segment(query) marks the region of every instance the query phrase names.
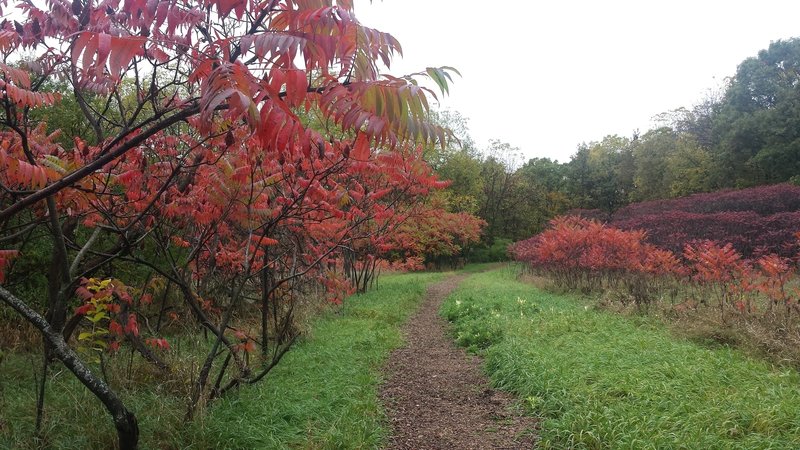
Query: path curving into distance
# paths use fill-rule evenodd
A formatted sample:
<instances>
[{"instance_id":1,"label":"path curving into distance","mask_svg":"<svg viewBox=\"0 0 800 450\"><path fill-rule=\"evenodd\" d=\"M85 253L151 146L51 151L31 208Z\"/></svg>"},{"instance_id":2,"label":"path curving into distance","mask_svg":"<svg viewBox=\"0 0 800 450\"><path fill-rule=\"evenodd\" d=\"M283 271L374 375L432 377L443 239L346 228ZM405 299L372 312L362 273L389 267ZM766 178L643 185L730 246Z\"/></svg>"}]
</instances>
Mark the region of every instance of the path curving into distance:
<instances>
[{"instance_id":1,"label":"path curving into distance","mask_svg":"<svg viewBox=\"0 0 800 450\"><path fill-rule=\"evenodd\" d=\"M509 394L493 390L481 369L481 358L470 355L455 345L447 334L447 322L437 314L445 297L456 288L465 275L456 275L430 286L420 308L408 321L404 327L406 345L391 354L385 367L385 380L381 388L381 397L386 407L391 426L388 449L530 449L534 446L536 422L534 418L521 416L510 409L513 399Z\"/></svg>"}]
</instances>

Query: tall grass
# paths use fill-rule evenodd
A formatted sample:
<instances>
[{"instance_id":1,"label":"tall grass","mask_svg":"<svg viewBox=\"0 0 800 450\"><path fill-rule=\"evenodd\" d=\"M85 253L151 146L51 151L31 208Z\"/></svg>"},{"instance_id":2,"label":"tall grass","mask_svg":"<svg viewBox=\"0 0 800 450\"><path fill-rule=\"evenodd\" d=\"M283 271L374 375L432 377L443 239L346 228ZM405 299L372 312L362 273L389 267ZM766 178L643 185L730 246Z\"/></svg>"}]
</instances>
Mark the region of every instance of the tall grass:
<instances>
[{"instance_id":1,"label":"tall grass","mask_svg":"<svg viewBox=\"0 0 800 450\"><path fill-rule=\"evenodd\" d=\"M487 369L494 384L517 394L531 411L543 418L540 447L597 449L616 448L679 448L734 449L799 448L800 442L800 377L796 371L777 369L728 348L710 349L676 338L653 320L642 318L626 318L593 309L576 297L548 293L517 281L510 271L496 271L476 275L465 281L443 306L442 314L454 323L453 331L458 343L485 354Z\"/></svg>"},{"instance_id":2,"label":"tall grass","mask_svg":"<svg viewBox=\"0 0 800 450\"><path fill-rule=\"evenodd\" d=\"M311 448L316 449L352 448L379 448L385 439L384 418L377 396L377 387L380 380L379 368L390 351L403 343L399 328L421 299L428 283L441 278L442 274L406 274L382 276L379 289L347 299L341 309L332 310L311 321L310 331L260 384L243 388L218 401L192 422L184 423L185 399L172 387L144 377L121 391L123 396L140 420L142 448L171 449ZM61 369L51 376L43 441L35 442L32 437L35 399L33 373L40 359L29 355L9 354L0 364L0 448L40 448L77 449L108 448L113 445L114 436L110 421L95 399L67 373ZM180 345L173 345L173 352L182 352ZM172 354L178 360L181 354Z\"/></svg>"}]
</instances>

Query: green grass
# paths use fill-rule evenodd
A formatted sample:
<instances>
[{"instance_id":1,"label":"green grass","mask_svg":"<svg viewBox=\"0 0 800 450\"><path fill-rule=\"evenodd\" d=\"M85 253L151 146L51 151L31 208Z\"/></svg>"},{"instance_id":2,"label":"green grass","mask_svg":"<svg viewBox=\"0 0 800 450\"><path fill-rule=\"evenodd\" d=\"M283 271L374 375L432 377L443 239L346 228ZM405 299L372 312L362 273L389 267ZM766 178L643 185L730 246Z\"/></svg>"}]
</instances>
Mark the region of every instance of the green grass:
<instances>
[{"instance_id":1,"label":"green grass","mask_svg":"<svg viewBox=\"0 0 800 450\"><path fill-rule=\"evenodd\" d=\"M800 374L791 370L780 370L728 348L709 349L675 337L652 319L628 318L596 310L577 297L547 293L517 281L509 270L500 270L472 276L446 301L441 313L454 323L453 332L458 343L485 354L487 371L496 386L516 393L531 412L543 417L540 448L622 449L669 448L704 449L769 449L800 448Z\"/></svg>"},{"instance_id":2,"label":"green grass","mask_svg":"<svg viewBox=\"0 0 800 450\"><path fill-rule=\"evenodd\" d=\"M498 267L504 263L492 262L487 263L471 263L467 264L464 268L460 270L460 272L470 274L478 273L487 271Z\"/></svg>"},{"instance_id":3,"label":"green grass","mask_svg":"<svg viewBox=\"0 0 800 450\"><path fill-rule=\"evenodd\" d=\"M123 390L122 394L130 408L136 412L140 422L142 448L172 448L211 449L226 448L279 449L283 448L344 449L378 448L385 440L384 416L376 394L380 377L379 368L391 349L403 344L399 328L421 299L427 284L441 278L444 274L415 274L411 275L388 275L381 278L379 290L349 298L341 310L327 313L312 322L310 334L295 346L261 384L243 388L220 400L193 422L183 423L186 402L169 387L149 383L134 390ZM91 395L62 370L52 377L47 402L45 447L65 449L108 448L113 442L113 433L109 418ZM34 364L39 364L38 358L22 355L6 355L0 366L0 448L32 448L33 413L35 400L32 375Z\"/></svg>"}]
</instances>

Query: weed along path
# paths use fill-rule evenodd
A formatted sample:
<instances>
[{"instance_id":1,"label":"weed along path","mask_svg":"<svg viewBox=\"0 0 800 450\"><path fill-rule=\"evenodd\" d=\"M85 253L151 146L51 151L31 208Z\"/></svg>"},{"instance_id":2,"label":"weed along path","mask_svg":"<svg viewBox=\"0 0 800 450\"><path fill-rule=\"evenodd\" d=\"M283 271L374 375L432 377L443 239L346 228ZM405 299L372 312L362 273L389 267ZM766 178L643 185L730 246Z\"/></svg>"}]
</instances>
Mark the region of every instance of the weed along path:
<instances>
[{"instance_id":1,"label":"weed along path","mask_svg":"<svg viewBox=\"0 0 800 450\"><path fill-rule=\"evenodd\" d=\"M385 367L386 379L380 394L386 407L392 429L388 449L511 449L532 448L535 438L532 431L536 425L535 419L518 416L511 410L512 396L491 389L488 380L481 370L481 360L456 347L446 332L446 323L437 313L444 299L467 275L455 275L430 287L420 308L404 327L406 346L393 351Z\"/></svg>"}]
</instances>

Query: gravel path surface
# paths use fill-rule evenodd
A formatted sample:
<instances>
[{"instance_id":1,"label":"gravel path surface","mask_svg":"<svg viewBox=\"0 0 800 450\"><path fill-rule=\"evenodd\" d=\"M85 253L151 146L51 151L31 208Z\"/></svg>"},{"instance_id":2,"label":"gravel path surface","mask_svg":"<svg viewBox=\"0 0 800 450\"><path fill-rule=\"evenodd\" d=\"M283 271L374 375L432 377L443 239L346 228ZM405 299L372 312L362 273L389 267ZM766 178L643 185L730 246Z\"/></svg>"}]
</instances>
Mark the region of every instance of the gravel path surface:
<instances>
[{"instance_id":1,"label":"gravel path surface","mask_svg":"<svg viewBox=\"0 0 800 450\"><path fill-rule=\"evenodd\" d=\"M444 299L465 276L457 275L431 286L418 312L410 318L404 329L407 345L392 353L385 367L386 378L382 388L381 395L391 423L392 431L388 449L530 449L534 446L536 423L535 419L518 415L510 408L512 401L511 395L493 390L481 369L481 358L467 354L463 349L456 347L446 332L447 324L437 313Z\"/></svg>"}]
</instances>

